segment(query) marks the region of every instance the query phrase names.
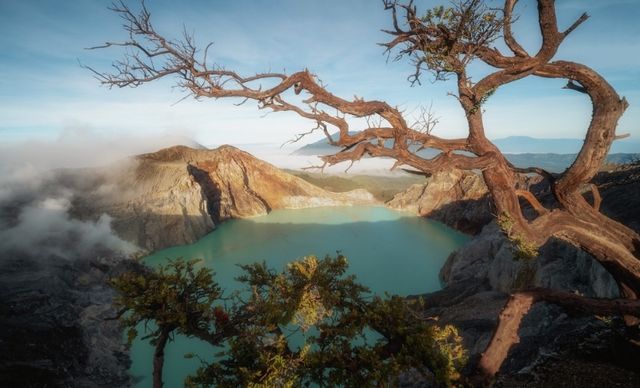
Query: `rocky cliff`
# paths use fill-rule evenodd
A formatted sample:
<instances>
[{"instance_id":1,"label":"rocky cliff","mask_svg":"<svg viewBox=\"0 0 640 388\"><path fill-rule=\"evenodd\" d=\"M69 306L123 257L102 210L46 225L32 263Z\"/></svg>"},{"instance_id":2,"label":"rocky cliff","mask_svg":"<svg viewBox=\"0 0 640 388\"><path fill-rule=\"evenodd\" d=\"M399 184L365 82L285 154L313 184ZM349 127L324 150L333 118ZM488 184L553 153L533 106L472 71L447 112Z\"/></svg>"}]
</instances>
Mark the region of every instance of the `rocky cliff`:
<instances>
[{"instance_id":1,"label":"rocky cliff","mask_svg":"<svg viewBox=\"0 0 640 388\"><path fill-rule=\"evenodd\" d=\"M615 281L590 255L559 240L549 241L540 251L540 256L533 260L517 260L512 253L512 246L495 223L491 222L470 242L451 254L440 273L445 289L423 297L427 307L425 315L430 317L437 316L440 322L453 324L461 330L473 365L488 343L500 312L510 293L518 290L537 286L570 291L588 296L610 298L620 295ZM520 342L512 349L499 374L494 386L511 387L582 386L587 387L612 386L640 386L640 375L633 361L640 359L640 348L625 339L623 322L616 317L573 316L556 306L539 302L523 320L519 333ZM623 167L613 172L599 174L594 181L600 189L603 198L602 212L638 230L638 213L636 209L640 208L640 165ZM451 188L451 176L431 178L446 179L449 185L424 185L428 193L420 192L416 198L441 198L447 195L437 190L457 193ZM460 211L449 211L446 222L453 225L466 219L464 214L470 210L463 203ZM544 195L545 185L539 185L542 202L552 201L549 195ZM439 209L430 209L428 214L432 214ZM456 207L455 202L445 206ZM400 198L409 196L407 192Z\"/></svg>"},{"instance_id":2,"label":"rocky cliff","mask_svg":"<svg viewBox=\"0 0 640 388\"><path fill-rule=\"evenodd\" d=\"M0 350L0 387L118 387L131 386L132 382L127 370L130 363L119 323L115 318L117 312L111 304L114 292L107 284L107 278L136 267L136 262L117 256L107 256L70 260L53 255L42 255L36 258L19 252L2 252L0 260Z\"/></svg>"},{"instance_id":3,"label":"rocky cliff","mask_svg":"<svg viewBox=\"0 0 640 388\"><path fill-rule=\"evenodd\" d=\"M385 205L391 208L406 211L440 221L462 232L473 234L478 233L493 217L490 210L490 205L487 188L481 176L476 173L458 170L450 170L437 173L427 178L425 183L413 185L406 191L397 194Z\"/></svg>"},{"instance_id":4,"label":"rocky cliff","mask_svg":"<svg viewBox=\"0 0 640 388\"><path fill-rule=\"evenodd\" d=\"M486 282L490 289L505 293L510 293L520 289L539 287L572 291L587 296L609 298L613 298L619 295L616 283L597 261L583 251L560 240L551 240L540 249L539 256L532 260L514 258L513 246L496 224L492 222L483 228L482 232L471 241L451 254L439 274L443 282L448 285L470 280Z\"/></svg>"},{"instance_id":5,"label":"rocky cliff","mask_svg":"<svg viewBox=\"0 0 640 388\"><path fill-rule=\"evenodd\" d=\"M454 325L460 330L470 356L469 371L473 367L489 342L501 310L512 292L537 286L574 292L588 296L609 298L618 296L619 292L615 281L591 256L576 248L555 239L541 248L539 257L530 260L514 259L511 245L496 224L491 222L473 240L450 255L440 273L444 289L422 297L427 307L425 316L438 318L439 322ZM640 359L640 348L625 340L625 328L620 317L601 317L574 315L554 305L538 302L523 320L519 330L520 342L513 347L501 369L494 385L500 387L545 387L562 385L588 387L615 386L640 386L640 375L631 360Z\"/></svg>"},{"instance_id":6,"label":"rocky cliff","mask_svg":"<svg viewBox=\"0 0 640 388\"><path fill-rule=\"evenodd\" d=\"M149 251L161 249L169 246L192 243L215 228L216 224L228 219L264 215L274 209L287 209L324 206L334 206L375 203L374 198L365 190L356 190L344 193L334 193L326 191L254 157L232 146L224 146L211 150L176 146L153 153L140 155L127 163L84 174L94 174L92 188L77 196L74 202L74 213L80 217L105 213L113 218L112 226L119 236Z\"/></svg>"}]
</instances>

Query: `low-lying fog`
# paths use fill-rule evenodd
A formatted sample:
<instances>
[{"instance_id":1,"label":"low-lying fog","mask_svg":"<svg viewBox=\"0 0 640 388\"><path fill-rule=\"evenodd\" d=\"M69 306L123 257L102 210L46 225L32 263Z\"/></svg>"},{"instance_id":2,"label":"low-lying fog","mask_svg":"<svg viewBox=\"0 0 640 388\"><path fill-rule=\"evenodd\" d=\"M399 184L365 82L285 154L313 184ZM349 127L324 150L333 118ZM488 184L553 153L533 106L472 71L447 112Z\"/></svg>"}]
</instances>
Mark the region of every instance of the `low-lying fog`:
<instances>
[{"instance_id":1,"label":"low-lying fog","mask_svg":"<svg viewBox=\"0 0 640 388\"><path fill-rule=\"evenodd\" d=\"M151 151L178 143L186 143L184 138L169 135L149 137L133 136L112 136L80 130L68 130L55 140L28 140L23 142L0 145L0 259L10 258L17 254L35 257L48 257L53 256L70 259L91 255L107 250L128 254L136 250L135 246L122 240L112 232L110 217L105 214L92 221L82 221L73 218L69 212L76 188L58 180L57 173L61 169L103 166L125 160L128 156ZM88 190L102 190L102 187L89 187Z\"/></svg>"},{"instance_id":2,"label":"low-lying fog","mask_svg":"<svg viewBox=\"0 0 640 388\"><path fill-rule=\"evenodd\" d=\"M162 148L179 144L198 147L198 143L183 136L167 134L152 136L103 134L81 129L70 129L65 131L56 140L32 140L0 145L0 257L11 256L11 252L43 256L53 255L70 259L106 249L128 254L136 250L134 246L118 238L111 229L109 216L105 214L92 221L74 219L69 212L78 184L71 185L59 180L57 174L61 169L105 166L126 161L129 156L155 151ZM236 146L281 168L296 169L320 165L320 160L313 156L292 155L293 151L305 144L303 142L285 147L268 144L237 144ZM356 163L349 169L349 173L387 174L392 164L390 160L370 159ZM349 166L348 162L325 169L325 173L343 173ZM102 187L86 187L93 182L82 182L83 190L98 190L109 189Z\"/></svg>"}]
</instances>

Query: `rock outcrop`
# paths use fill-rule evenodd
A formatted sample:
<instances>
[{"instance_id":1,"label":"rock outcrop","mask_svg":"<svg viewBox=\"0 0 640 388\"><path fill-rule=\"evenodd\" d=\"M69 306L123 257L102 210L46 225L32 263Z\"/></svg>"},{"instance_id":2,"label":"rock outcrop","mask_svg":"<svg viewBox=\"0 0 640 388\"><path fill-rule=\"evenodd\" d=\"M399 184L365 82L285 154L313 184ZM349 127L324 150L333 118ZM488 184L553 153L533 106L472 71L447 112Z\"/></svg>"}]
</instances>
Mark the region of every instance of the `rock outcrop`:
<instances>
[{"instance_id":1,"label":"rock outcrop","mask_svg":"<svg viewBox=\"0 0 640 388\"><path fill-rule=\"evenodd\" d=\"M175 146L153 153L136 156L131 162L97 171L83 173L96 175L92 190L84 190L85 194L76 197L73 212L80 217L105 213L113 218L112 226L118 235L144 249L152 251L171 246L192 243L215 228L216 224L228 219L264 215L274 209L287 209L326 206L336 206L375 203L373 196L362 189L344 193L334 193L326 191L254 157L232 146L223 146L212 150Z\"/></svg>"},{"instance_id":2,"label":"rock outcrop","mask_svg":"<svg viewBox=\"0 0 640 388\"><path fill-rule=\"evenodd\" d=\"M615 298L620 295L614 280L595 259L585 252L560 240L551 240L540 249L538 258L530 259L514 259L512 244L496 224L492 222L484 228L482 232L471 241L451 254L440 272L440 277L446 285L472 280L487 283L491 290L507 293L522 289L537 287L572 291L589 297Z\"/></svg>"},{"instance_id":3,"label":"rock outcrop","mask_svg":"<svg viewBox=\"0 0 640 388\"><path fill-rule=\"evenodd\" d=\"M407 211L422 216L437 220L465 233L476 234L493 218L488 197L488 191L481 176L476 173L458 170L451 170L439 172L428 178L426 183L413 185L406 191L397 194L385 205L393 209Z\"/></svg>"},{"instance_id":4,"label":"rock outcrop","mask_svg":"<svg viewBox=\"0 0 640 388\"><path fill-rule=\"evenodd\" d=\"M560 241L551 241L540 250L540 256L533 260L515 260L511 251L511 245L495 223L490 223L470 242L451 254L440 273L444 286L444 290L421 296L427 308L424 313L426 317L437 317L440 324L453 324L459 329L470 356L467 372L471 373L477 361L489 342L501 311L511 293L520 289L539 286L576 292L586 296L612 298L620 295L615 281L590 255ZM500 387L543 387L564 385L589 387L612 386L637 386L640 382L640 374L630 360L640 358L640 348L625 340L624 325L619 317L574 316L558 306L538 302L523 320L519 330L520 342L512 348L493 385Z\"/></svg>"},{"instance_id":5,"label":"rock outcrop","mask_svg":"<svg viewBox=\"0 0 640 388\"><path fill-rule=\"evenodd\" d=\"M640 233L640 193L640 162L636 162L635 164L623 165L613 171L600 173L594 178L594 182L598 187L602 196L601 211L617 221L622 223ZM590 191L588 191L588 196L590 196Z\"/></svg>"},{"instance_id":6,"label":"rock outcrop","mask_svg":"<svg viewBox=\"0 0 640 388\"><path fill-rule=\"evenodd\" d=\"M460 329L471 358L469 369L473 366L486 346L497 323L497 318L511 292L532 287L542 287L569 291L592 297L612 298L620 295L616 283L597 261L581 250L558 240L552 240L540 249L540 256L532 260L515 260L510 243L495 223L491 222L471 241L451 254L440 273L444 286L443 290L422 296L427 308L425 315L431 317L438 316L439 322L453 324ZM624 325L619 317L572 316L560 307L538 302L524 319L519 330L520 342L512 348L495 381L495 387L541 387L565 385L590 387L609 386L640 386L640 374L632 361L640 358L640 348L625 339ZM640 178L640 166L627 166L613 172L600 174L595 180L603 197L602 212L638 230L638 218ZM542 191L541 200L546 203L554 199ZM429 196L437 198L442 194L431 192ZM452 212L455 217L461 212ZM543 184L538 189L545 190ZM454 216L449 223L456 221Z\"/></svg>"},{"instance_id":7,"label":"rock outcrop","mask_svg":"<svg viewBox=\"0 0 640 388\"><path fill-rule=\"evenodd\" d=\"M290 209L325 206L340 206L358 204L369 204L374 202L373 196L364 190L360 189L342 193L333 193L322 189L302 179L282 171L274 166L232 146L222 146L214 151L178 149L180 159L188 163L187 169L204 191L209 204L209 212L218 222L228 219L263 215L274 209ZM171 150L167 149L151 155L155 157ZM149 158L146 154L140 158Z\"/></svg>"},{"instance_id":8,"label":"rock outcrop","mask_svg":"<svg viewBox=\"0 0 640 388\"><path fill-rule=\"evenodd\" d=\"M114 292L107 284L107 279L136 265L133 261L119 257L100 257L70 260L54 256L31 257L20 253L3 252L0 261L0 344L0 387L113 387L130 386L132 382L127 370L130 362L123 341L119 322L113 318L117 313L111 304Z\"/></svg>"}]
</instances>

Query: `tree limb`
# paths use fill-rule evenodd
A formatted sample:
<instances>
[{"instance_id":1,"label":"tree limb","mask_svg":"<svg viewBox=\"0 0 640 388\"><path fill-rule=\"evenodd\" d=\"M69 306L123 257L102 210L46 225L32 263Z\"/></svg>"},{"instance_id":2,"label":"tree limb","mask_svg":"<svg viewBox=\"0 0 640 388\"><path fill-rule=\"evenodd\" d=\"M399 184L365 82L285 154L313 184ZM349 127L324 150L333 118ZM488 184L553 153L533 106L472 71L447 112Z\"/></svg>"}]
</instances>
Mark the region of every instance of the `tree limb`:
<instances>
[{"instance_id":1,"label":"tree limb","mask_svg":"<svg viewBox=\"0 0 640 388\"><path fill-rule=\"evenodd\" d=\"M499 316L498 326L479 362L479 370L487 378L494 376L498 371L512 346L519 342L518 330L523 318L535 303L542 301L558 305L573 312L585 314L602 314L606 315L627 314L640 317L640 301L624 299L605 299L587 298L570 292L537 288L512 294Z\"/></svg>"},{"instance_id":2,"label":"tree limb","mask_svg":"<svg viewBox=\"0 0 640 388\"><path fill-rule=\"evenodd\" d=\"M593 196L593 206L594 210L599 211L602 200L598 187L594 184L590 184L590 188Z\"/></svg>"},{"instance_id":3,"label":"tree limb","mask_svg":"<svg viewBox=\"0 0 640 388\"><path fill-rule=\"evenodd\" d=\"M506 0L504 8L504 16L503 33L505 42L509 48L516 56L526 58L530 56L523 47L517 42L513 36L511 28L512 24L514 21L513 13L513 9L518 0Z\"/></svg>"},{"instance_id":4,"label":"tree limb","mask_svg":"<svg viewBox=\"0 0 640 388\"><path fill-rule=\"evenodd\" d=\"M516 194L520 197L521 197L527 200L538 214L541 215L548 213L548 211L537 199L530 191L526 190L516 190Z\"/></svg>"}]
</instances>

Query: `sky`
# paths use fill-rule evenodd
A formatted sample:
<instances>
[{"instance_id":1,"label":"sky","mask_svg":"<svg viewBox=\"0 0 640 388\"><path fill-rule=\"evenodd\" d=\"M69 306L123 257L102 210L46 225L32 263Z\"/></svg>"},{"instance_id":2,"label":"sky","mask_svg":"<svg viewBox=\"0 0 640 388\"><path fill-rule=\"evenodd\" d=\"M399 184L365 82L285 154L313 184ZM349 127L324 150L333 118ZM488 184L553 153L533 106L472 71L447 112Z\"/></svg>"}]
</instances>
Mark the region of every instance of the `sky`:
<instances>
[{"instance_id":1,"label":"sky","mask_svg":"<svg viewBox=\"0 0 640 388\"><path fill-rule=\"evenodd\" d=\"M111 1L93 0L0 0L0 143L7 145L35 141L42 145L81 134L84 139L93 135L117 139L173 137L191 138L207 146L223 144L281 144L314 126L291 113L265 113L250 102L238 107L233 100L187 100L177 103L185 93L172 87L172 80L165 80L134 89L109 89L101 85L81 64L108 71L111 61L120 57L119 50L88 50L84 48L126 38L117 15L107 9ZM380 29L391 27L390 15L377 0L243 0L189 1L146 0L156 30L169 37L177 37L183 28L193 32L200 47L213 42L210 56L218 63L247 75L268 70L292 72L307 68L322 79L330 91L345 98L360 97L383 100L404 110L410 122L420 106L430 106L441 121L434 132L445 137L465 136L466 132L463 113L455 99L446 94L454 89L452 82L432 83L427 76L420 85L411 87L407 79L413 69L407 61L389 62L378 44L389 39ZM619 131L640 138L640 0L557 0L557 9L560 27L567 27L584 11L592 17L568 37L555 58L582 62L600 72L631 105L620 122ZM592 111L586 95L562 89L564 81L530 77L500 89L486 104L485 125L490 139L518 135L558 138L582 138ZM533 0L521 0L517 10L520 16L514 30L524 47L535 53L540 41L535 16L536 6ZM434 1L416 1L423 10L438 3ZM477 66L473 75L478 80L487 70ZM321 134L310 136L305 143L319 140ZM138 1L129 1L132 7L138 7Z\"/></svg>"}]
</instances>

